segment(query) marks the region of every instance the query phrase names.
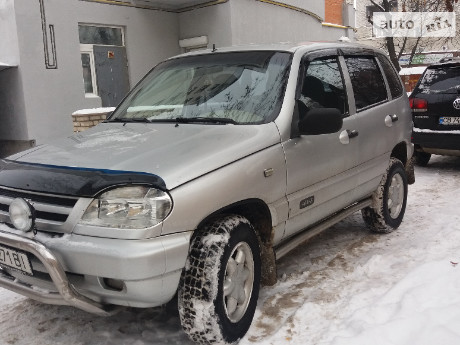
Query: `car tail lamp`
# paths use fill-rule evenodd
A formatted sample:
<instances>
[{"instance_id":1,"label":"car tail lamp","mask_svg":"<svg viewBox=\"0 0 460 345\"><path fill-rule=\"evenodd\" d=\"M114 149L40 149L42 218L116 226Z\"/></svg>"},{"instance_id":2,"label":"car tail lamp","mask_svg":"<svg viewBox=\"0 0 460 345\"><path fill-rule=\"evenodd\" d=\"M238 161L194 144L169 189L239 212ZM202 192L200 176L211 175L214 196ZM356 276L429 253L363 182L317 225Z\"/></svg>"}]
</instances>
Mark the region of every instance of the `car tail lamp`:
<instances>
[{"instance_id":1,"label":"car tail lamp","mask_svg":"<svg viewBox=\"0 0 460 345\"><path fill-rule=\"evenodd\" d=\"M415 98L411 98L410 101L410 106L413 112L426 112L427 110L428 103L425 99Z\"/></svg>"}]
</instances>

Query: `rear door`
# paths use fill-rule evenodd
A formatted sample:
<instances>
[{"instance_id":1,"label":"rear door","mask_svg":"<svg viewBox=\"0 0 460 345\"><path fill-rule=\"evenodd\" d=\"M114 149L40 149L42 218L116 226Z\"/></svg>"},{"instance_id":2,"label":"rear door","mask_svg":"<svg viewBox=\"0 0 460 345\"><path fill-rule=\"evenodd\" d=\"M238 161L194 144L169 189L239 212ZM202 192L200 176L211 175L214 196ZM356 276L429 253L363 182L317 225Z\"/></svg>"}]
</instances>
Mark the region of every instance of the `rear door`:
<instances>
[{"instance_id":1,"label":"rear door","mask_svg":"<svg viewBox=\"0 0 460 345\"><path fill-rule=\"evenodd\" d=\"M394 68L385 61L381 62L375 55L345 55L344 58L353 92L355 115L357 121L356 128L359 133L358 158L359 171L358 184L355 194L357 198L363 198L375 191L388 164L392 150L403 138L404 130L400 129L404 123L403 119L410 115L406 113L408 109L402 102L407 102L407 98L403 97L402 85L398 76L393 73L390 85L382 70L382 63L387 64L386 68Z\"/></svg>"}]
</instances>

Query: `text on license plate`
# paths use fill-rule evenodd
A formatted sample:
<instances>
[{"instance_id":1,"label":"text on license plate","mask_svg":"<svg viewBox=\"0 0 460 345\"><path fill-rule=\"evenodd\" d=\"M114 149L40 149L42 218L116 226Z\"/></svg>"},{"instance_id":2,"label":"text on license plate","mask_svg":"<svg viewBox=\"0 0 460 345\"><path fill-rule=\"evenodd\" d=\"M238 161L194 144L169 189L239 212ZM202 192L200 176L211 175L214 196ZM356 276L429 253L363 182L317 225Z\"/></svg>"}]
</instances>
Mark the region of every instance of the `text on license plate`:
<instances>
[{"instance_id":1,"label":"text on license plate","mask_svg":"<svg viewBox=\"0 0 460 345\"><path fill-rule=\"evenodd\" d=\"M0 247L0 265L7 266L21 271L27 273L31 275L33 274L30 262L26 254L22 252L1 246Z\"/></svg>"},{"instance_id":2,"label":"text on license plate","mask_svg":"<svg viewBox=\"0 0 460 345\"><path fill-rule=\"evenodd\" d=\"M439 120L439 124L444 125L460 125L460 117L440 117Z\"/></svg>"}]
</instances>

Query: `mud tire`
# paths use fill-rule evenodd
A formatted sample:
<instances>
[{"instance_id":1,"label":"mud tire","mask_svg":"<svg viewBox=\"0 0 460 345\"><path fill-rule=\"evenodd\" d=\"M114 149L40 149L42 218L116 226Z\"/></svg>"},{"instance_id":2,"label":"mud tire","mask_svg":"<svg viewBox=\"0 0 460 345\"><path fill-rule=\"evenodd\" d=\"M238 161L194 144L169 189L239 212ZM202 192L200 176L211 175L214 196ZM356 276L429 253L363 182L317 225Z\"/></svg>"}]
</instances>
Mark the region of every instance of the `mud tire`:
<instances>
[{"instance_id":1,"label":"mud tire","mask_svg":"<svg viewBox=\"0 0 460 345\"><path fill-rule=\"evenodd\" d=\"M375 232L382 233L388 233L398 228L401 223L404 216L407 200L408 186L406 173L402 162L395 158L391 158L388 169L384 175L379 186L373 195L373 202L372 206L362 209L362 216L368 228Z\"/></svg>"},{"instance_id":2,"label":"mud tire","mask_svg":"<svg viewBox=\"0 0 460 345\"><path fill-rule=\"evenodd\" d=\"M190 249L185 268L182 274L178 292L178 304L181 323L184 330L191 340L199 344L232 344L245 335L252 322L258 299L261 269L259 241L252 226L246 218L239 216L233 215L224 217L197 231L192 239ZM235 320L231 320L236 314L231 312L229 297L223 295L229 291L224 292L224 284L229 283L230 267L235 267L235 261L245 274L253 277L252 281L248 278L234 277L243 280L238 287L244 287L244 300L238 312ZM241 259L237 259L240 250L244 251L244 259L240 266Z\"/></svg>"}]
</instances>

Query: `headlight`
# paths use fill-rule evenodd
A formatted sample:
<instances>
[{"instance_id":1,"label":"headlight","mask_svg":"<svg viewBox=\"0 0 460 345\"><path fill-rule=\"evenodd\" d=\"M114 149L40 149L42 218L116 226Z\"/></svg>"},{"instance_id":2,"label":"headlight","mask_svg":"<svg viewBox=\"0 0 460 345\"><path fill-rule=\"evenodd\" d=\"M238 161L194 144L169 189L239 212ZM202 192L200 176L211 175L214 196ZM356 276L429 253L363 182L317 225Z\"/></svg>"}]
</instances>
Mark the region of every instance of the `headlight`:
<instances>
[{"instance_id":1,"label":"headlight","mask_svg":"<svg viewBox=\"0 0 460 345\"><path fill-rule=\"evenodd\" d=\"M106 227L123 228L133 229L136 228L147 228L157 224L164 220L172 209L172 201L168 194L158 189L141 186L132 186L130 187L122 187L111 190L102 194L89 205L82 218L80 223L90 225Z\"/></svg>"}]
</instances>

